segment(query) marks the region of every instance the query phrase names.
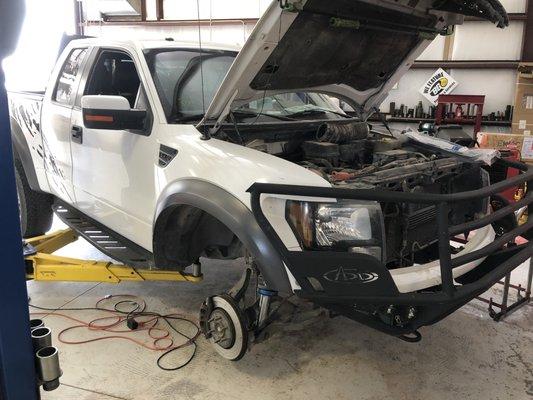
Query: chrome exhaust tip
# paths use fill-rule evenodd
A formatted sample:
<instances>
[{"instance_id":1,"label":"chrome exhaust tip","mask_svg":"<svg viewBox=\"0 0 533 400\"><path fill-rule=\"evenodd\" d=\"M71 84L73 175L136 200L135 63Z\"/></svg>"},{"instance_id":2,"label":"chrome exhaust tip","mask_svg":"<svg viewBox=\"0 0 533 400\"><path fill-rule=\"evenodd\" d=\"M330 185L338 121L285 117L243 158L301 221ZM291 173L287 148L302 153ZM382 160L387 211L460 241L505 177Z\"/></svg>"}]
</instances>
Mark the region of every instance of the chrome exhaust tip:
<instances>
[{"instance_id":1,"label":"chrome exhaust tip","mask_svg":"<svg viewBox=\"0 0 533 400\"><path fill-rule=\"evenodd\" d=\"M62 374L60 367L59 360L58 349L52 346L41 348L36 354L36 359L38 376L43 384L43 390L47 391L56 390L60 383L59 379Z\"/></svg>"},{"instance_id":2,"label":"chrome exhaust tip","mask_svg":"<svg viewBox=\"0 0 533 400\"><path fill-rule=\"evenodd\" d=\"M31 332L32 344L33 344L34 352L38 352L40 349L52 346L52 337L51 330L46 327L40 327L35 329Z\"/></svg>"},{"instance_id":3,"label":"chrome exhaust tip","mask_svg":"<svg viewBox=\"0 0 533 400\"><path fill-rule=\"evenodd\" d=\"M30 322L30 331L32 331L38 328L40 328L44 327L44 321L41 319L31 319Z\"/></svg>"}]
</instances>

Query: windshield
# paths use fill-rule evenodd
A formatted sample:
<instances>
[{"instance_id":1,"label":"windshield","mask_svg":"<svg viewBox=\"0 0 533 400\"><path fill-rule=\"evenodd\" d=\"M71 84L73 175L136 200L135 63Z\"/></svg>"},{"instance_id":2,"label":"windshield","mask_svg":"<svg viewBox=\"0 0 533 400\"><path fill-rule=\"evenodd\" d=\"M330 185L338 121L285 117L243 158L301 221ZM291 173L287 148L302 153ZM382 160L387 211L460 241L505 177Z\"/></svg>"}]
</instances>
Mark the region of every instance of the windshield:
<instances>
[{"instance_id":1,"label":"windshield","mask_svg":"<svg viewBox=\"0 0 533 400\"><path fill-rule=\"evenodd\" d=\"M267 97L253 101L238 108L233 111L247 111L259 115L293 117L300 115L322 114L328 112L335 114L346 115L342 109L334 103L330 97L323 94L311 92L290 92Z\"/></svg>"},{"instance_id":2,"label":"windshield","mask_svg":"<svg viewBox=\"0 0 533 400\"><path fill-rule=\"evenodd\" d=\"M209 105L234 60L236 53L221 51L176 49L154 49L146 52L145 56L164 110L169 122L180 118L201 115Z\"/></svg>"},{"instance_id":3,"label":"windshield","mask_svg":"<svg viewBox=\"0 0 533 400\"><path fill-rule=\"evenodd\" d=\"M201 120L223 81L237 54L236 52L223 51L184 49L150 49L145 52L145 56L167 119L168 123L181 123ZM337 118L346 117L342 109L334 104L328 96L317 93L287 93L266 97L253 101L232 111L235 118L242 119L254 117L265 119L276 119L289 120L313 117L321 118L324 114L329 114L326 118Z\"/></svg>"}]
</instances>

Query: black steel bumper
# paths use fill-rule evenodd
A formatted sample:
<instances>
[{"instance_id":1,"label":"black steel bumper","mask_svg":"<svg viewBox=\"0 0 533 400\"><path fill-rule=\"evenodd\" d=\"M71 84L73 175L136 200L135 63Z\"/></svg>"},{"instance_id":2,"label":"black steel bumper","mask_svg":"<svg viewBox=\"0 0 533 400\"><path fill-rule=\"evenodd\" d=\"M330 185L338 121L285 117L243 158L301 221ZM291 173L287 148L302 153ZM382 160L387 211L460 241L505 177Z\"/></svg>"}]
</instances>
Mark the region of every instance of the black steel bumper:
<instances>
[{"instance_id":1,"label":"black steel bumper","mask_svg":"<svg viewBox=\"0 0 533 400\"><path fill-rule=\"evenodd\" d=\"M387 333L399 336L416 332L419 327L437 322L485 291L504 276L533 255L533 244L529 243L519 246L505 246L519 236L531 239L533 235L533 218L529 218L528 222L497 238L486 247L451 259L450 239L460 234L487 226L523 207L528 206L529 216L533 215L533 168L524 164L499 159L504 166L516 168L522 172L518 176L477 190L451 194L406 193L377 190L360 190L256 183L250 187L252 211L262 229L280 253L287 267L302 288L296 295L311 300L338 313ZM435 205L437 212L438 235L441 281L441 286L404 294L399 292L388 269L378 260L365 254L328 251L291 251L287 249L265 216L260 205L261 194L266 194L388 202L411 203ZM459 225L450 225L448 219L450 204L493 196L509 188L525 184L528 188L526 195L521 201L508 205L485 217ZM416 308L416 317L400 325L386 323L374 313L361 310L391 306L411 306ZM473 270L456 279L454 284L453 269L469 262L485 258L483 262ZM335 282L326 276L342 266L342 274L358 274L358 279L347 279ZM319 288L312 284L313 278L320 283Z\"/></svg>"}]
</instances>

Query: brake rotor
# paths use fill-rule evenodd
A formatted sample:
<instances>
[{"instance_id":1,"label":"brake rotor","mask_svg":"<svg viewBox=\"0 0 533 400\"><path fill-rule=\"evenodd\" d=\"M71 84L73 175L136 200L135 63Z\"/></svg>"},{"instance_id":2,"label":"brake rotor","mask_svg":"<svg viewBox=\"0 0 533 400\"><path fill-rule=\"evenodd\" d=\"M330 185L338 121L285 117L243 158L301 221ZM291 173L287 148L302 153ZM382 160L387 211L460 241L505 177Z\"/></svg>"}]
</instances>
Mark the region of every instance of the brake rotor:
<instances>
[{"instance_id":1,"label":"brake rotor","mask_svg":"<svg viewBox=\"0 0 533 400\"><path fill-rule=\"evenodd\" d=\"M232 297L226 294L215 296L209 300L212 304L210 312L206 315L201 312L201 320L204 320L204 333L216 351L223 357L229 360L236 361L243 357L248 347L248 333L246 321L246 316ZM207 311L205 302L202 308L203 312Z\"/></svg>"},{"instance_id":2,"label":"brake rotor","mask_svg":"<svg viewBox=\"0 0 533 400\"><path fill-rule=\"evenodd\" d=\"M215 308L211 314L207 323L208 329L211 334L214 341L217 345L225 349L231 348L235 342L235 331L234 326L230 317L227 312L220 308Z\"/></svg>"}]
</instances>

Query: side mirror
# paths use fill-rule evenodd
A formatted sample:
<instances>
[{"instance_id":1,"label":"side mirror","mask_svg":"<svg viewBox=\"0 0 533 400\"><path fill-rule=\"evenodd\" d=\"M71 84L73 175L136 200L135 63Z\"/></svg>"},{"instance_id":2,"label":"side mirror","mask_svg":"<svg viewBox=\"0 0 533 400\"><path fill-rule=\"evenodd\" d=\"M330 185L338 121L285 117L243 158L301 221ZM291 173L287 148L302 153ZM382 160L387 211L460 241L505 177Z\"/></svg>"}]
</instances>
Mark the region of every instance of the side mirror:
<instances>
[{"instance_id":1,"label":"side mirror","mask_svg":"<svg viewBox=\"0 0 533 400\"><path fill-rule=\"evenodd\" d=\"M130 108L129 100L122 96L94 95L82 96L81 102L84 126L90 129L121 130L130 129L140 130L144 128L147 112L143 110L134 110Z\"/></svg>"}]
</instances>

